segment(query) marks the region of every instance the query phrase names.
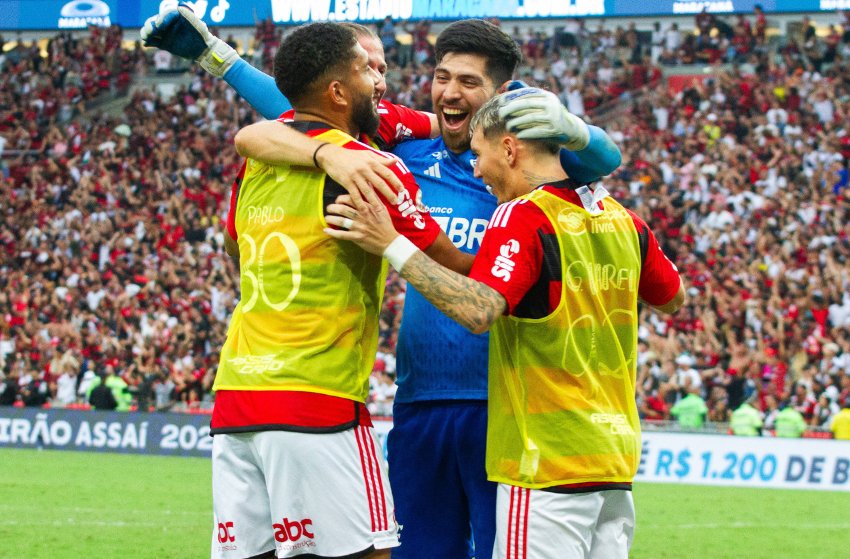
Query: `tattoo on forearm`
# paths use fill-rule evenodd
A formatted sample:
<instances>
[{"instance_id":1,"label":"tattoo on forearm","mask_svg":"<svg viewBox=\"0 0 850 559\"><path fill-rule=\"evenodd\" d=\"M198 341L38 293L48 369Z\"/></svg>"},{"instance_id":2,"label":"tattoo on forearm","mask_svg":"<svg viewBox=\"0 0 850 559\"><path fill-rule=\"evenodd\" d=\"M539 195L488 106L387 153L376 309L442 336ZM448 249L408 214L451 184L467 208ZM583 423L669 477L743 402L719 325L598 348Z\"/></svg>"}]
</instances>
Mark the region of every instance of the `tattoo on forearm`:
<instances>
[{"instance_id":1,"label":"tattoo on forearm","mask_svg":"<svg viewBox=\"0 0 850 559\"><path fill-rule=\"evenodd\" d=\"M484 331L500 316L506 305L503 296L487 285L442 267L420 251L412 256L403 267L402 276L433 304L448 316L472 331Z\"/></svg>"}]
</instances>

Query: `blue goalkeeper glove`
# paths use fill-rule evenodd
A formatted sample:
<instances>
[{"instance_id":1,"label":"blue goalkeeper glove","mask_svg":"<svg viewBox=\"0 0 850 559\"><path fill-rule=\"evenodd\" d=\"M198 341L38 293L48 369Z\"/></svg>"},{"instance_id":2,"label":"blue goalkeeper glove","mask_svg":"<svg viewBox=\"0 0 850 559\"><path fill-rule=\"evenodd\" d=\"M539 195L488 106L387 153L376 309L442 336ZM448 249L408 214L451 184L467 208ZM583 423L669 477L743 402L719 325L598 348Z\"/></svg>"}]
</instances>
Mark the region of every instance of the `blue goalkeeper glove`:
<instances>
[{"instance_id":1,"label":"blue goalkeeper glove","mask_svg":"<svg viewBox=\"0 0 850 559\"><path fill-rule=\"evenodd\" d=\"M511 80L508 84L506 91L513 91L518 89L529 88L530 86L521 80Z\"/></svg>"},{"instance_id":2,"label":"blue goalkeeper glove","mask_svg":"<svg viewBox=\"0 0 850 559\"><path fill-rule=\"evenodd\" d=\"M580 151L588 146L590 139L590 130L583 120L569 112L554 93L537 88L514 88L515 84L520 82L512 82L507 89L511 92L506 95L506 103L499 109L499 116L506 120L507 129L517 134L518 138L527 140L531 139L552 140L556 141L567 149L573 151Z\"/></svg>"},{"instance_id":3,"label":"blue goalkeeper glove","mask_svg":"<svg viewBox=\"0 0 850 559\"><path fill-rule=\"evenodd\" d=\"M144 46L159 48L182 58L196 61L208 72L217 77L222 77L240 57L236 51L225 42L211 34L205 23L197 17L187 4L179 4L176 8L148 18L140 33Z\"/></svg>"}]
</instances>

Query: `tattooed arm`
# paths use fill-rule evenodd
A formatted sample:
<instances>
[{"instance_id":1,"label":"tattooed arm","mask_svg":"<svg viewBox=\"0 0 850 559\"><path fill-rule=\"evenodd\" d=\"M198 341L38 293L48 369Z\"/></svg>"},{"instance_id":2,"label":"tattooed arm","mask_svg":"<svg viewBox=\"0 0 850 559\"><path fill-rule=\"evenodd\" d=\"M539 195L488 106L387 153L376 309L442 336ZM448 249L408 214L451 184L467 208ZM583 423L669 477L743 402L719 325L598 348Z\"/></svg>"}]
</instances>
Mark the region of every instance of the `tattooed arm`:
<instances>
[{"instance_id":1,"label":"tattooed arm","mask_svg":"<svg viewBox=\"0 0 850 559\"><path fill-rule=\"evenodd\" d=\"M340 203L328 205L327 223L340 228L324 230L329 235L338 239L351 241L370 253L386 256L403 277L442 312L476 334L485 332L507 307L507 303L503 296L491 287L449 269L432 259L430 252L434 245L424 252L417 249L408 241L399 235L393 227L389 214L383 204L375 197L366 206L356 209L343 201L346 197L340 197ZM398 258L398 252L392 246L401 247L402 257Z\"/></svg>"},{"instance_id":2,"label":"tattooed arm","mask_svg":"<svg viewBox=\"0 0 850 559\"><path fill-rule=\"evenodd\" d=\"M449 317L476 334L485 332L506 309L507 304L503 296L495 290L485 284L447 269L431 259L425 253L418 251L411 256L402 267L400 274L436 307Z\"/></svg>"}]
</instances>

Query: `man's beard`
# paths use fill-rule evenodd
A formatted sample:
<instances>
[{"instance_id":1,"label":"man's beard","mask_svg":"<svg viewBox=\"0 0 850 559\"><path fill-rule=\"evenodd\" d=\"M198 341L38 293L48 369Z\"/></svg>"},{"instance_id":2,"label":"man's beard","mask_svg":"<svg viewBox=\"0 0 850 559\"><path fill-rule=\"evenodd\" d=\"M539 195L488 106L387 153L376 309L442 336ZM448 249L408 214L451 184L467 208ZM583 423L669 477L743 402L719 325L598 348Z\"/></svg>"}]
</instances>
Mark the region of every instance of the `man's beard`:
<instances>
[{"instance_id":1,"label":"man's beard","mask_svg":"<svg viewBox=\"0 0 850 559\"><path fill-rule=\"evenodd\" d=\"M444 132L441 126L441 135L447 148L454 153L462 153L470 149L470 139L468 133L462 130L458 131L452 131Z\"/></svg>"},{"instance_id":2,"label":"man's beard","mask_svg":"<svg viewBox=\"0 0 850 559\"><path fill-rule=\"evenodd\" d=\"M371 136L377 132L379 124L379 116L372 100L372 96L364 96L353 105L352 122L361 134L365 134Z\"/></svg>"}]
</instances>

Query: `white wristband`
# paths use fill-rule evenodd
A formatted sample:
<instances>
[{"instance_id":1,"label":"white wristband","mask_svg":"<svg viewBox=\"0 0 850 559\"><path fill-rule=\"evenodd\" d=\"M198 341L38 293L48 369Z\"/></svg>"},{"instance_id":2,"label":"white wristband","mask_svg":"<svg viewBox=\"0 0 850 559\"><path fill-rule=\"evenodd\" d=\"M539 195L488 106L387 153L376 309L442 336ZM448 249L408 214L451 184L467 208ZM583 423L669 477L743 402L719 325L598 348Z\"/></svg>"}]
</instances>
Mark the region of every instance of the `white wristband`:
<instances>
[{"instance_id":1,"label":"white wristband","mask_svg":"<svg viewBox=\"0 0 850 559\"><path fill-rule=\"evenodd\" d=\"M400 234L390 243L384 251L383 255L396 270L400 272L408 260L419 250L410 240Z\"/></svg>"}]
</instances>

